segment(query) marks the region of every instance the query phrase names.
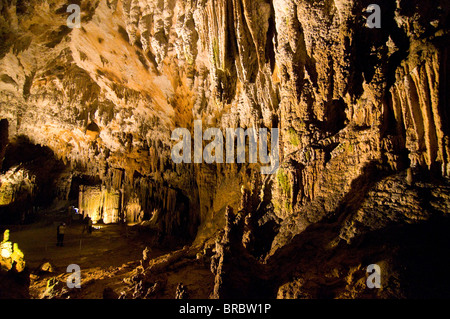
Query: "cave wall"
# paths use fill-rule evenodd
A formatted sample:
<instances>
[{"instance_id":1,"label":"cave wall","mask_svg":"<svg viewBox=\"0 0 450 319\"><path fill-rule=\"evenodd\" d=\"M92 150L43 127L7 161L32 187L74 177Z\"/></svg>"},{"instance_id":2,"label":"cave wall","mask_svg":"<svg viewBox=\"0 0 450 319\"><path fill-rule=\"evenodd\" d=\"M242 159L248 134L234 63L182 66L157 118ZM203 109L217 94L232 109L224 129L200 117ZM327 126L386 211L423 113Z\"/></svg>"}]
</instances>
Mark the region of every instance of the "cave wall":
<instances>
[{"instance_id":1,"label":"cave wall","mask_svg":"<svg viewBox=\"0 0 450 319\"><path fill-rule=\"evenodd\" d=\"M0 122L0 167L2 167L4 157L7 145L8 145L9 139L9 130L8 132L9 125L7 120L3 118Z\"/></svg>"},{"instance_id":2,"label":"cave wall","mask_svg":"<svg viewBox=\"0 0 450 319\"><path fill-rule=\"evenodd\" d=\"M0 4L1 17L0 80L0 117L9 120L11 135L25 134L33 143L48 146L73 172L98 178L101 187L120 195L120 209L141 210L148 219L159 209L160 226L166 234L184 233L202 240L224 226L225 206L230 205L238 209L242 187L251 189L255 198L262 192L265 204L281 230L273 245L274 250L311 224L335 213L360 178L372 179L374 165L400 171L409 167L422 167L443 176L450 176L449 156L447 72L448 68L448 5L443 1L432 2L380 0L382 29L366 28L368 1L242 0L176 1L116 0L80 1L82 16L80 29L67 29L66 2L57 0L14 2L2 0ZM170 157L172 130L178 127L191 129L195 119L202 119L204 127L233 128L279 128L281 133L280 149L281 169L262 184L255 187L257 165L174 164ZM110 205L116 209L118 200L115 194ZM102 207L105 196L94 205ZM81 198L80 205L90 205Z\"/></svg>"}]
</instances>

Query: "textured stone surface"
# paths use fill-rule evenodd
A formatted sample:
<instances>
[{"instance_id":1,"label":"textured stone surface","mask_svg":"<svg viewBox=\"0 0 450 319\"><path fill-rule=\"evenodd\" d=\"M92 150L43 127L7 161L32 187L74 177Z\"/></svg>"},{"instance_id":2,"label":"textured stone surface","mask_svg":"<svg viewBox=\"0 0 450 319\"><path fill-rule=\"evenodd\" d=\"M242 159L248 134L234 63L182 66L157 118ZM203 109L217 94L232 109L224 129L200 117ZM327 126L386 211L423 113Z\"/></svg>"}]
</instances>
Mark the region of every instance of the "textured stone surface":
<instances>
[{"instance_id":1,"label":"textured stone surface","mask_svg":"<svg viewBox=\"0 0 450 319\"><path fill-rule=\"evenodd\" d=\"M0 158L6 152L5 141L24 134L31 143L47 147L64 166L55 178L54 193L62 198L79 199L81 208L112 223L125 216L132 222L148 220L163 238L183 239L200 248L236 221L226 219L225 211L228 206L243 218L234 240L218 240L214 271L216 279L215 297L230 295L239 287L231 273L239 273L245 267L277 274L268 279L274 288L260 293L265 296L292 297L365 296L363 281L365 264L384 252L372 242L365 251L354 242L390 228L409 224L400 242L413 249L417 243L403 241L409 236L426 231L428 222L449 212L448 181L450 174L450 151L448 107L448 29L449 7L446 1L380 0L382 29L366 28L368 1L338 0L315 1L303 0L218 0L184 1L172 0L80 1L82 16L80 29L67 29L67 3L59 0L1 1L0 12ZM171 131L178 126L193 130L193 121L201 118L204 127L280 128L281 167L275 175L259 176L259 164L174 164L170 159ZM45 181L30 183L23 170L13 171L2 171L1 200L3 204L21 203L20 196L43 188ZM394 273L401 272L394 254L385 253L379 261ZM395 284L390 291L366 295L379 297L413 295ZM245 295L256 293L260 278L256 276L254 285L241 292ZM247 255L242 263L229 261L229 255ZM336 254L329 266L321 266L331 255ZM305 263L303 274L293 263ZM303 250L310 261L295 256ZM226 281L222 293L216 281ZM16 191L25 184L31 191ZM247 280L252 281L252 272L246 272ZM5 205L0 212L7 213L10 207Z\"/></svg>"}]
</instances>

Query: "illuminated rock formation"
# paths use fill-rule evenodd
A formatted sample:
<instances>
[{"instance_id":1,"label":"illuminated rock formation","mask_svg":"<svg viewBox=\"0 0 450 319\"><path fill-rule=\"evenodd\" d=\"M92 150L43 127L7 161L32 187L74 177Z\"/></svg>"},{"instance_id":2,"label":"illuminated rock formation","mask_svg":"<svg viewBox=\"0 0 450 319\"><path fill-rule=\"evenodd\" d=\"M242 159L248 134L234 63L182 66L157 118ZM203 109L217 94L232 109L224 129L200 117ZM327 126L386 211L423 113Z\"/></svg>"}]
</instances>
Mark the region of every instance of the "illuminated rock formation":
<instances>
[{"instance_id":1,"label":"illuminated rock formation","mask_svg":"<svg viewBox=\"0 0 450 319\"><path fill-rule=\"evenodd\" d=\"M85 216L89 216L94 223L101 221L106 224L117 223L120 221L120 213L121 195L119 191L114 191L99 187L80 186L79 203L79 213Z\"/></svg>"}]
</instances>

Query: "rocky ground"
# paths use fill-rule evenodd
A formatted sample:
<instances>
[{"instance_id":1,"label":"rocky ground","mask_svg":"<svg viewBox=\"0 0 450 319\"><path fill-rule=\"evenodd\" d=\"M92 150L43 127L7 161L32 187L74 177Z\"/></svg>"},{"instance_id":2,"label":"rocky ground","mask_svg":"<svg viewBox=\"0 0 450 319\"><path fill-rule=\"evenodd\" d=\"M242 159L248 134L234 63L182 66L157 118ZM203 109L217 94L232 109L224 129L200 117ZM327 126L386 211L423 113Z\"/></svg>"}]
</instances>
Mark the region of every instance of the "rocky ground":
<instances>
[{"instance_id":1,"label":"rocky ground","mask_svg":"<svg viewBox=\"0 0 450 319\"><path fill-rule=\"evenodd\" d=\"M56 247L56 227L61 219L66 220L64 213L57 213L58 209L45 213L46 219L42 219L39 223L18 227L11 231L11 242L18 243L25 256L26 263L30 278L29 294L31 298L69 298L90 299L117 298L121 296L131 298L135 292L134 285L138 283L139 275L142 271L140 267L144 249L154 241L154 235L147 229L141 229L137 226L105 225L94 225L95 229L92 234L83 233L83 226L79 221L74 221L68 224L63 247ZM175 298L178 285L182 282L188 291L191 298L207 298L212 291L213 277L208 264L196 258L195 254L188 258L182 255L175 261L166 265L163 273L154 279L160 286L153 297L164 298ZM81 289L68 289L66 284L68 276L72 273L67 273L67 267L72 264L78 264L81 269ZM169 249L151 247L148 254L149 262L170 253Z\"/></svg>"}]
</instances>

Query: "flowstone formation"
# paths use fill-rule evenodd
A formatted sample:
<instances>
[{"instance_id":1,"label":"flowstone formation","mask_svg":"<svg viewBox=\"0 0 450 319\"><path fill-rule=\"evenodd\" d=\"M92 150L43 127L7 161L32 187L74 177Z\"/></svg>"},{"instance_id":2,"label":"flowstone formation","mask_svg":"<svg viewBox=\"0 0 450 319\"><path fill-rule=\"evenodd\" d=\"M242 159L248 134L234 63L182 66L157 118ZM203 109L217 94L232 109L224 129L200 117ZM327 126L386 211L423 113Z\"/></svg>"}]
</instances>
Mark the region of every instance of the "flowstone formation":
<instances>
[{"instance_id":1,"label":"flowstone formation","mask_svg":"<svg viewBox=\"0 0 450 319\"><path fill-rule=\"evenodd\" d=\"M389 0L366 1L346 0L122 0L72 1L81 7L80 28L69 28L66 0L18 1L0 0L0 220L8 223L32 220L36 210L52 200L77 200L80 211L100 223L128 222L146 225L158 234L158 242L189 246L139 267L133 286L122 296L151 298L162 294L167 280L160 273L167 269L210 265L214 281L210 297L329 298L447 297L445 267L449 267L447 227L450 203L449 68L449 6L447 1ZM275 174L262 176L259 163L207 164L176 164L171 160L172 130L185 127L193 135L193 122L200 119L204 128L280 129L280 165ZM367 265L379 264L382 277L381 289L369 289L366 284ZM380 6L380 28L367 26L369 4ZM196 290L183 283L190 298Z\"/></svg>"}]
</instances>

